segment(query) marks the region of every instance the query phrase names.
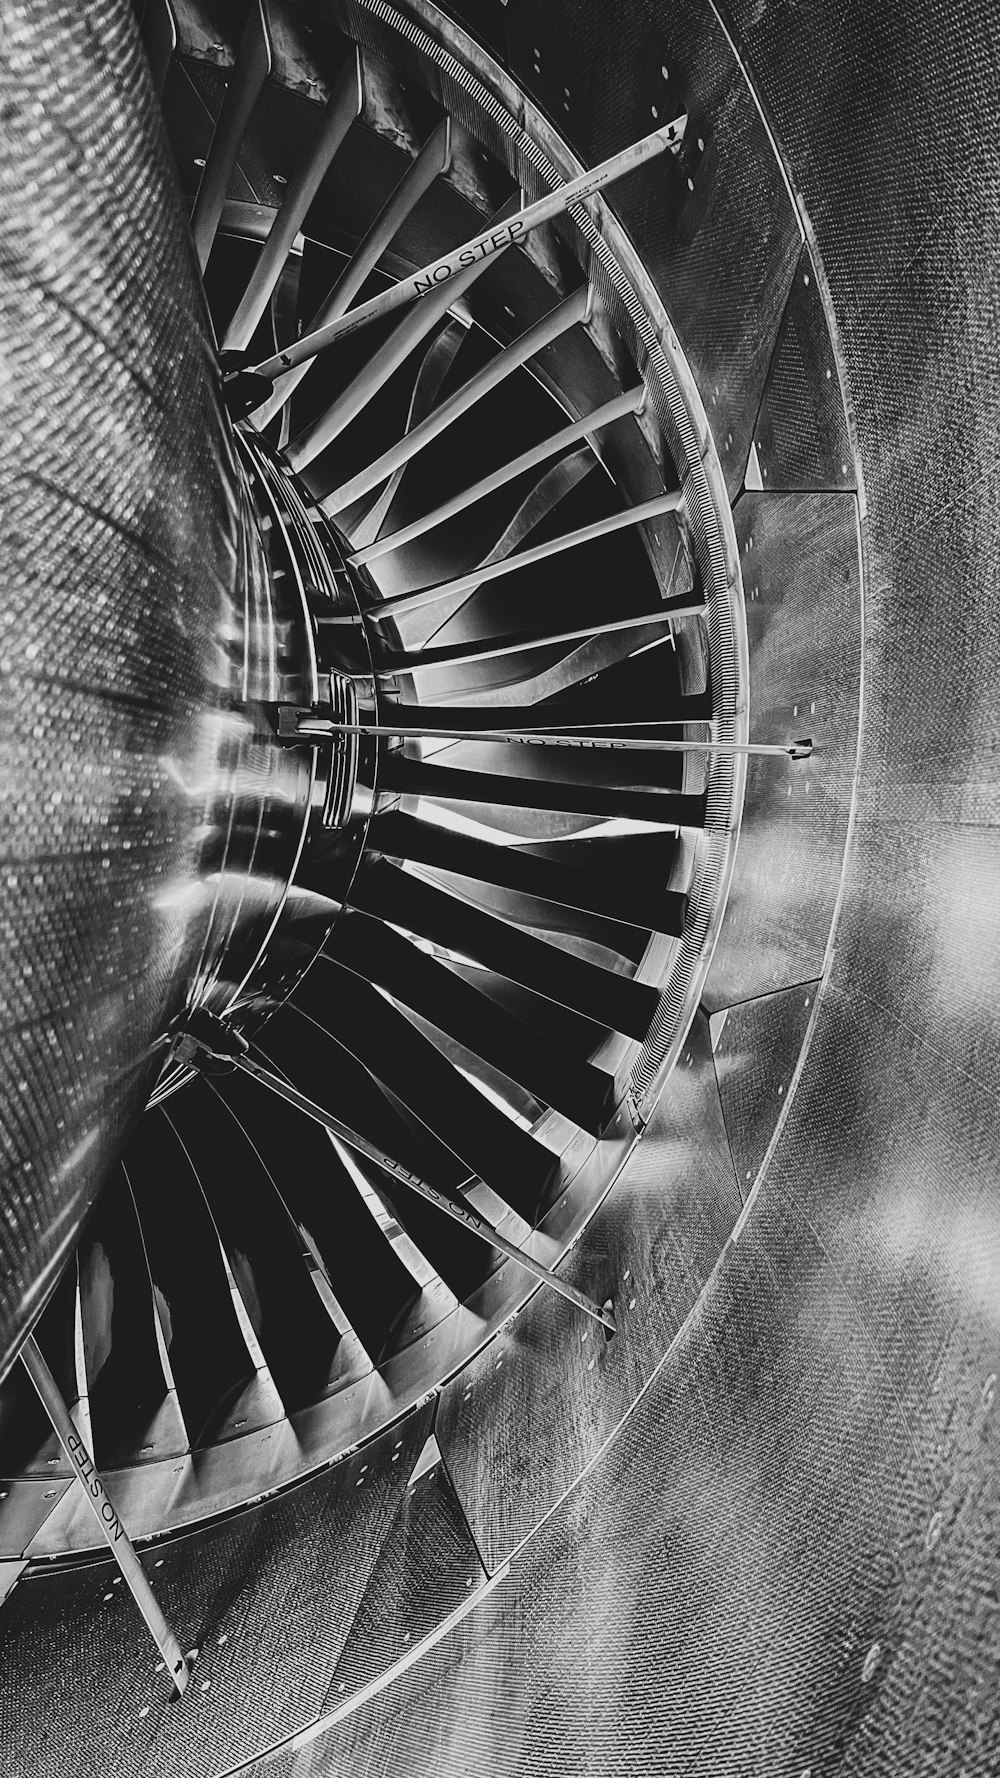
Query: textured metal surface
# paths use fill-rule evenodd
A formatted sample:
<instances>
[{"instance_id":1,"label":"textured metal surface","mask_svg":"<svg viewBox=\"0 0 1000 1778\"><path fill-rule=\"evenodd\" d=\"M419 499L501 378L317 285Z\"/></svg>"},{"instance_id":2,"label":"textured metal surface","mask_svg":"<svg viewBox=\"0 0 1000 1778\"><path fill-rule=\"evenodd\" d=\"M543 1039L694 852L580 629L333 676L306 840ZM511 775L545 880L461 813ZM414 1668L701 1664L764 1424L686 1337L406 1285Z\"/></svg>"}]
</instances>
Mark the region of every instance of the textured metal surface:
<instances>
[{"instance_id":1,"label":"textured metal surface","mask_svg":"<svg viewBox=\"0 0 1000 1778\"><path fill-rule=\"evenodd\" d=\"M713 1049L724 1120L743 1200L749 1196L791 1092L810 1024L815 1014L818 982L813 982L744 1002L714 1015L711 1021Z\"/></svg>"},{"instance_id":2,"label":"textured metal surface","mask_svg":"<svg viewBox=\"0 0 1000 1778\"><path fill-rule=\"evenodd\" d=\"M417 1485L419 1501L406 1498L407 1480L431 1428L427 1409L327 1474L273 1503L199 1535L196 1559L187 1541L142 1559L185 1649L200 1648L197 1668L183 1703L173 1706L143 1623L124 1587L114 1585L115 1565L104 1561L23 1583L7 1598L0 1615L5 1682L0 1695L0 1753L6 1778L59 1778L111 1770L127 1778L157 1771L198 1778L227 1770L276 1740L308 1725L321 1710L361 1606L427 1621L435 1563L441 1560L443 1616L479 1565L441 1468ZM354 1671L364 1668L364 1630L358 1629ZM417 1561L409 1541L425 1532L430 1540ZM390 1591L378 1602L370 1588L382 1575ZM412 1566L416 1583L412 1603L402 1576Z\"/></svg>"},{"instance_id":3,"label":"textured metal surface","mask_svg":"<svg viewBox=\"0 0 1000 1778\"><path fill-rule=\"evenodd\" d=\"M198 330L199 300L131 14L115 0L88 5L12 4L4 8L2 57L6 112L2 162L0 306L6 364L0 412L4 610L0 759L3 832L3 917L0 926L0 1089L4 1218L0 1270L0 1367L43 1298L157 1071L153 1045L199 952L207 910L197 871L206 807L198 782L213 776L216 742L206 717L221 696L215 629L225 612L234 574L234 521L227 502L228 460L210 383L207 340Z\"/></svg>"},{"instance_id":4,"label":"textured metal surface","mask_svg":"<svg viewBox=\"0 0 1000 1778\"><path fill-rule=\"evenodd\" d=\"M806 762L753 759L748 764L744 816L725 924L703 998L711 1011L821 975L839 886L851 811L856 758L861 662L860 560L857 503L853 495L743 493L734 511L744 571L750 668L750 738L755 741L786 741L803 735L814 739L814 755Z\"/></svg>"},{"instance_id":5,"label":"textured metal surface","mask_svg":"<svg viewBox=\"0 0 1000 1778\"><path fill-rule=\"evenodd\" d=\"M841 490L856 487L854 454L841 386L841 373L823 300L816 260L806 247L796 267L753 434L762 486L769 490L812 489Z\"/></svg>"}]
</instances>

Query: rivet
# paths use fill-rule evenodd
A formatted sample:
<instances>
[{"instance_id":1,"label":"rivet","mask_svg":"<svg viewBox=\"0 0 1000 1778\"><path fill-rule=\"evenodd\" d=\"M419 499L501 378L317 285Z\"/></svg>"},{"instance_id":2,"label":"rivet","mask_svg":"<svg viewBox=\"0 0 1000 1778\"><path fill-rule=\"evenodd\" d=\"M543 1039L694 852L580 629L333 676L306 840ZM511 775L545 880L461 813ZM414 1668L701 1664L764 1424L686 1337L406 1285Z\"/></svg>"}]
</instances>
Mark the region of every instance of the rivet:
<instances>
[{"instance_id":1,"label":"rivet","mask_svg":"<svg viewBox=\"0 0 1000 1778\"><path fill-rule=\"evenodd\" d=\"M928 1552L932 1550L939 1540L943 1529L943 1515L939 1510L932 1515L927 1529L925 1541Z\"/></svg>"},{"instance_id":2,"label":"rivet","mask_svg":"<svg viewBox=\"0 0 1000 1778\"><path fill-rule=\"evenodd\" d=\"M666 65L661 65L661 75L664 80L669 80L669 72Z\"/></svg>"},{"instance_id":3,"label":"rivet","mask_svg":"<svg viewBox=\"0 0 1000 1778\"><path fill-rule=\"evenodd\" d=\"M468 1578L466 1584L466 1588L471 1589L474 1584L473 1578Z\"/></svg>"},{"instance_id":4,"label":"rivet","mask_svg":"<svg viewBox=\"0 0 1000 1778\"><path fill-rule=\"evenodd\" d=\"M207 1693L211 1686L211 1681L206 1679L207 1680L202 1681L200 1689L203 1693Z\"/></svg>"},{"instance_id":5,"label":"rivet","mask_svg":"<svg viewBox=\"0 0 1000 1778\"><path fill-rule=\"evenodd\" d=\"M826 371L826 379L829 380L832 378L832 371L829 367Z\"/></svg>"},{"instance_id":6,"label":"rivet","mask_svg":"<svg viewBox=\"0 0 1000 1778\"><path fill-rule=\"evenodd\" d=\"M411 1633L408 1632L404 1634L403 1639L404 1643L409 1643L411 1640Z\"/></svg>"},{"instance_id":7,"label":"rivet","mask_svg":"<svg viewBox=\"0 0 1000 1778\"><path fill-rule=\"evenodd\" d=\"M659 115L658 107L654 104L651 108L651 114L654 119L658 119Z\"/></svg>"},{"instance_id":8,"label":"rivet","mask_svg":"<svg viewBox=\"0 0 1000 1778\"><path fill-rule=\"evenodd\" d=\"M112 1600L114 1596L112 1592L107 1592L103 1597L103 1602L108 1602Z\"/></svg>"},{"instance_id":9,"label":"rivet","mask_svg":"<svg viewBox=\"0 0 1000 1778\"><path fill-rule=\"evenodd\" d=\"M158 1568L164 1565L164 1558L160 1558L154 1563L154 1567Z\"/></svg>"},{"instance_id":10,"label":"rivet","mask_svg":"<svg viewBox=\"0 0 1000 1778\"><path fill-rule=\"evenodd\" d=\"M623 1274L623 1280L627 1281L631 1278L631 1273L630 1269L626 1269Z\"/></svg>"},{"instance_id":11,"label":"rivet","mask_svg":"<svg viewBox=\"0 0 1000 1778\"><path fill-rule=\"evenodd\" d=\"M882 1654L881 1645L876 1641L869 1650L866 1656L862 1671L862 1679L864 1683L869 1683L874 1676L880 1662Z\"/></svg>"},{"instance_id":12,"label":"rivet","mask_svg":"<svg viewBox=\"0 0 1000 1778\"><path fill-rule=\"evenodd\" d=\"M634 1296L629 1299L629 1309L635 1308L637 1299Z\"/></svg>"},{"instance_id":13,"label":"rivet","mask_svg":"<svg viewBox=\"0 0 1000 1778\"><path fill-rule=\"evenodd\" d=\"M810 277L807 272L804 276L804 282L807 287L810 283Z\"/></svg>"},{"instance_id":14,"label":"rivet","mask_svg":"<svg viewBox=\"0 0 1000 1778\"><path fill-rule=\"evenodd\" d=\"M587 1366L588 1371L592 1371L595 1366L596 1360L592 1358L589 1362Z\"/></svg>"},{"instance_id":15,"label":"rivet","mask_svg":"<svg viewBox=\"0 0 1000 1778\"><path fill-rule=\"evenodd\" d=\"M147 1705L141 1708L139 1712L140 1718L144 1718L150 1714L150 1707Z\"/></svg>"},{"instance_id":16,"label":"rivet","mask_svg":"<svg viewBox=\"0 0 1000 1778\"><path fill-rule=\"evenodd\" d=\"M227 1633L222 1633L217 1640L219 1646L225 1645L228 1639Z\"/></svg>"},{"instance_id":17,"label":"rivet","mask_svg":"<svg viewBox=\"0 0 1000 1778\"><path fill-rule=\"evenodd\" d=\"M988 1412L994 1403L996 1393L997 1379L997 1373L990 1373L982 1387L981 1398L983 1409Z\"/></svg>"},{"instance_id":18,"label":"rivet","mask_svg":"<svg viewBox=\"0 0 1000 1778\"><path fill-rule=\"evenodd\" d=\"M784 1085L779 1085L777 1090L779 1096L783 1095L784 1089Z\"/></svg>"}]
</instances>

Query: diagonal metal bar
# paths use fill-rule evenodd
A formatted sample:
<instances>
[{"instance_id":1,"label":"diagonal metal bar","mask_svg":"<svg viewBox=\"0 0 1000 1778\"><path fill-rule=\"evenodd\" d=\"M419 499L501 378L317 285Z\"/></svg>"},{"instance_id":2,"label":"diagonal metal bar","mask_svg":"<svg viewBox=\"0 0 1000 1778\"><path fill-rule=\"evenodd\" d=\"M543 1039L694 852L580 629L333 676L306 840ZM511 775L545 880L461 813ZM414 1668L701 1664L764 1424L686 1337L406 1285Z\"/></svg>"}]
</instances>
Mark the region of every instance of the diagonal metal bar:
<instances>
[{"instance_id":1,"label":"diagonal metal bar","mask_svg":"<svg viewBox=\"0 0 1000 1778\"><path fill-rule=\"evenodd\" d=\"M79 1478L88 1504L157 1645L178 1693L184 1693L190 1677L191 1665L162 1611L139 1559L71 1416L53 1375L34 1337L30 1335L21 1351L22 1361L40 1398L65 1455Z\"/></svg>"},{"instance_id":2,"label":"diagonal metal bar","mask_svg":"<svg viewBox=\"0 0 1000 1778\"><path fill-rule=\"evenodd\" d=\"M212 249L241 144L253 109L272 64L272 49L262 0L254 0L237 52L236 61L216 126L191 215L191 233L199 269L204 273Z\"/></svg>"},{"instance_id":3,"label":"diagonal metal bar","mask_svg":"<svg viewBox=\"0 0 1000 1778\"><path fill-rule=\"evenodd\" d=\"M502 1236L486 1218L468 1202L458 1205L316 1103L248 1056L242 1054L227 1056L237 1068L325 1128L336 1138L387 1173L392 1178L505 1255L612 1332L616 1330L612 1310L602 1307Z\"/></svg>"},{"instance_id":4,"label":"diagonal metal bar","mask_svg":"<svg viewBox=\"0 0 1000 1778\"><path fill-rule=\"evenodd\" d=\"M451 151L451 121L446 117L434 129L359 245L310 323L310 333L325 326L345 313L406 219L436 178L448 169ZM253 425L263 428L285 404L312 367L314 359L310 358L275 379L270 397L252 415Z\"/></svg>"},{"instance_id":5,"label":"diagonal metal bar","mask_svg":"<svg viewBox=\"0 0 1000 1778\"><path fill-rule=\"evenodd\" d=\"M529 359L579 322L587 321L593 294L588 286L571 295L503 349L463 385L457 392L374 461L323 498L323 510L331 516L342 510L420 452L488 393L497 387Z\"/></svg>"},{"instance_id":6,"label":"diagonal metal bar","mask_svg":"<svg viewBox=\"0 0 1000 1778\"><path fill-rule=\"evenodd\" d=\"M272 379L341 338L411 302L423 298L460 277L464 269L495 256L536 227L583 201L667 150L678 152L688 120L684 115L520 211L516 216L494 225L351 312L252 367L255 374Z\"/></svg>"},{"instance_id":7,"label":"diagonal metal bar","mask_svg":"<svg viewBox=\"0 0 1000 1778\"><path fill-rule=\"evenodd\" d=\"M426 588L388 598L368 610L365 615L374 620L422 608L450 596L475 589L482 584L590 541L679 509L684 499L682 491L673 491L619 513L615 513L571 533L551 539L530 549L482 566L461 577Z\"/></svg>"},{"instance_id":8,"label":"diagonal metal bar","mask_svg":"<svg viewBox=\"0 0 1000 1778\"><path fill-rule=\"evenodd\" d=\"M345 138L352 122L360 115L363 102L360 53L355 49L337 80L314 135L288 187L260 253L250 279L222 342L224 350L244 350L249 344L265 310L300 227L335 156Z\"/></svg>"},{"instance_id":9,"label":"diagonal metal bar","mask_svg":"<svg viewBox=\"0 0 1000 1778\"><path fill-rule=\"evenodd\" d=\"M451 282L437 289L420 305L406 316L357 374L348 386L288 447L286 456L290 466L298 473L330 444L361 411L416 347L446 314L450 306L464 294L493 262L488 259L479 259L463 269Z\"/></svg>"},{"instance_id":10,"label":"diagonal metal bar","mask_svg":"<svg viewBox=\"0 0 1000 1778\"><path fill-rule=\"evenodd\" d=\"M645 399L645 388L639 385L533 447L512 461L398 531L353 552L350 558L352 565L361 565L397 549L498 490L529 470L539 466L564 449L586 438L595 431L627 415L639 412Z\"/></svg>"}]
</instances>

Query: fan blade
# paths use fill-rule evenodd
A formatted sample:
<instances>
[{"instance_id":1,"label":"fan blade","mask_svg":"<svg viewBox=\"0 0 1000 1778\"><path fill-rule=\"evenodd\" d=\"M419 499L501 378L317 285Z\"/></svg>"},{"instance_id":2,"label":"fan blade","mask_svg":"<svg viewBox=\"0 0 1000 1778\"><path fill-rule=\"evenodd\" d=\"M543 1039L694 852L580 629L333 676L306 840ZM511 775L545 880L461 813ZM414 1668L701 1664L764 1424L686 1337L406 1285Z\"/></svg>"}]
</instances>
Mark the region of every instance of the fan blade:
<instances>
[{"instance_id":1,"label":"fan blade","mask_svg":"<svg viewBox=\"0 0 1000 1778\"><path fill-rule=\"evenodd\" d=\"M432 132L358 247L310 323L309 331L313 332L345 313L398 231L436 177L447 169L450 158L450 118L445 117ZM315 363L315 359L308 359L276 379L270 397L252 416L253 424L259 429L264 427L284 405Z\"/></svg>"},{"instance_id":2,"label":"fan blade","mask_svg":"<svg viewBox=\"0 0 1000 1778\"><path fill-rule=\"evenodd\" d=\"M459 1188L469 1172L424 1125L415 1125L342 1043L315 1020L289 1007L279 1020L272 1020L263 1032L260 1048L304 1094L458 1205L464 1202ZM455 1224L368 1161L358 1157L357 1166L373 1190L457 1298L464 1300L503 1262L500 1256L467 1230Z\"/></svg>"},{"instance_id":3,"label":"fan blade","mask_svg":"<svg viewBox=\"0 0 1000 1778\"><path fill-rule=\"evenodd\" d=\"M531 1224L535 1221L542 1198L558 1166L557 1157L489 1100L378 990L353 969L325 956L304 979L296 993L296 1006L327 1020L336 1016L339 1040L410 1114L436 1133L491 1189Z\"/></svg>"},{"instance_id":4,"label":"fan blade","mask_svg":"<svg viewBox=\"0 0 1000 1778\"><path fill-rule=\"evenodd\" d=\"M525 473L540 466L561 451L587 438L600 429L627 415L640 412L645 396L644 387L639 385L528 450L520 456L398 531L354 551L350 559L354 565L362 565L401 547L493 493Z\"/></svg>"},{"instance_id":5,"label":"fan blade","mask_svg":"<svg viewBox=\"0 0 1000 1778\"><path fill-rule=\"evenodd\" d=\"M363 95L360 54L355 47L336 82L313 137L285 193L242 298L222 342L224 350L243 350L248 346L265 311L296 236L326 174L353 121L361 114Z\"/></svg>"},{"instance_id":6,"label":"fan blade","mask_svg":"<svg viewBox=\"0 0 1000 1778\"><path fill-rule=\"evenodd\" d=\"M80 1248L81 1319L94 1457L98 1469L132 1461L147 1444L157 1456L166 1448L182 1449L186 1441L179 1414L174 1410L174 1424L152 1431L170 1393L155 1332L153 1295L144 1242L127 1177L121 1167L105 1187Z\"/></svg>"},{"instance_id":7,"label":"fan blade","mask_svg":"<svg viewBox=\"0 0 1000 1778\"><path fill-rule=\"evenodd\" d=\"M407 433L431 409L441 386L469 329L463 317L452 317L429 346L415 379L406 424ZM404 462L391 475L385 487L364 516L356 521L352 516L348 529L352 540L360 542L376 537L392 505L406 469Z\"/></svg>"},{"instance_id":8,"label":"fan blade","mask_svg":"<svg viewBox=\"0 0 1000 1778\"><path fill-rule=\"evenodd\" d=\"M369 845L375 853L429 866L654 931L677 935L683 930L687 897L625 876L620 870L611 876L581 869L510 846L498 845L396 811L377 816L369 828Z\"/></svg>"},{"instance_id":9,"label":"fan blade","mask_svg":"<svg viewBox=\"0 0 1000 1778\"><path fill-rule=\"evenodd\" d=\"M472 802L650 822L669 827L702 829L705 818L705 797L664 790L631 791L613 788L507 776L448 767L405 758L397 754L386 757L381 774L381 787L404 795L426 797L453 802Z\"/></svg>"},{"instance_id":10,"label":"fan blade","mask_svg":"<svg viewBox=\"0 0 1000 1778\"><path fill-rule=\"evenodd\" d=\"M373 620L415 610L462 593L476 590L480 585L598 538L679 509L683 501L683 493L671 491L639 505L607 516L575 531L546 541L530 549L489 562L467 574L439 584L386 598L368 611L367 616Z\"/></svg>"},{"instance_id":11,"label":"fan blade","mask_svg":"<svg viewBox=\"0 0 1000 1778\"><path fill-rule=\"evenodd\" d=\"M289 1413L318 1398L331 1383L340 1335L308 1274L300 1242L263 1160L233 1114L203 1080L195 1082L170 1100L169 1119L190 1155L196 1156L202 1188L274 1384Z\"/></svg>"},{"instance_id":12,"label":"fan blade","mask_svg":"<svg viewBox=\"0 0 1000 1778\"><path fill-rule=\"evenodd\" d=\"M324 511L331 515L343 510L397 469L408 462L486 395L497 387L533 356L560 337L577 323L586 320L592 293L585 287L572 294L496 355L452 396L378 458L324 498Z\"/></svg>"},{"instance_id":13,"label":"fan blade","mask_svg":"<svg viewBox=\"0 0 1000 1778\"><path fill-rule=\"evenodd\" d=\"M16 1477L26 1470L40 1470L47 1474L50 1463L61 1455L52 1426L23 1363L15 1363L0 1384L0 1477ZM77 1290L77 1266L74 1258L65 1270L35 1328L35 1336L65 1402L73 1406L79 1399L75 1353Z\"/></svg>"},{"instance_id":14,"label":"fan blade","mask_svg":"<svg viewBox=\"0 0 1000 1778\"><path fill-rule=\"evenodd\" d=\"M393 677L397 674L446 665L467 664L580 639L592 640L594 636L629 629L647 629L652 625L677 619L705 615L704 602L682 600L665 604L660 611L604 620L598 624L564 628L550 624L539 629L495 638L413 650L385 648L379 653L377 670L380 677Z\"/></svg>"},{"instance_id":15,"label":"fan blade","mask_svg":"<svg viewBox=\"0 0 1000 1778\"><path fill-rule=\"evenodd\" d=\"M357 911L344 914L325 945L326 953L362 973L415 1013L543 1102L562 1112L590 1134L598 1135L611 1112L614 1080L598 1068L569 1058L531 1025L511 1014L490 995L454 973L447 965L389 927Z\"/></svg>"},{"instance_id":16,"label":"fan blade","mask_svg":"<svg viewBox=\"0 0 1000 1778\"><path fill-rule=\"evenodd\" d=\"M233 1074L211 1080L210 1088L255 1148L307 1246L312 1250L342 1311L374 1363L378 1363L390 1343L392 1329L420 1295L418 1284L366 1207L334 1144L323 1130L289 1110L287 1117L279 1116L275 1100L242 1075ZM295 1165L289 1166L289 1156L294 1153Z\"/></svg>"},{"instance_id":17,"label":"fan blade","mask_svg":"<svg viewBox=\"0 0 1000 1778\"><path fill-rule=\"evenodd\" d=\"M551 999L557 1000L598 1023L639 1039L645 1037L660 1000L655 988L615 974L538 939L381 859L360 870L351 891L352 906L481 963Z\"/></svg>"},{"instance_id":18,"label":"fan blade","mask_svg":"<svg viewBox=\"0 0 1000 1778\"><path fill-rule=\"evenodd\" d=\"M123 1160L141 1223L167 1357L192 1447L202 1442L257 1373L238 1323L216 1231L191 1161L164 1111L148 1110Z\"/></svg>"},{"instance_id":19,"label":"fan blade","mask_svg":"<svg viewBox=\"0 0 1000 1778\"><path fill-rule=\"evenodd\" d=\"M272 51L263 0L253 0L223 104L218 117L190 219L192 239L199 268L203 275L214 243L227 194L247 125L260 92L272 66Z\"/></svg>"},{"instance_id":20,"label":"fan blade","mask_svg":"<svg viewBox=\"0 0 1000 1778\"><path fill-rule=\"evenodd\" d=\"M357 374L348 386L289 446L286 455L292 469L299 473L330 444L362 410L418 345L444 317L449 309L483 274L493 260L481 259L468 266L454 278L429 294L395 328L388 338Z\"/></svg>"}]
</instances>

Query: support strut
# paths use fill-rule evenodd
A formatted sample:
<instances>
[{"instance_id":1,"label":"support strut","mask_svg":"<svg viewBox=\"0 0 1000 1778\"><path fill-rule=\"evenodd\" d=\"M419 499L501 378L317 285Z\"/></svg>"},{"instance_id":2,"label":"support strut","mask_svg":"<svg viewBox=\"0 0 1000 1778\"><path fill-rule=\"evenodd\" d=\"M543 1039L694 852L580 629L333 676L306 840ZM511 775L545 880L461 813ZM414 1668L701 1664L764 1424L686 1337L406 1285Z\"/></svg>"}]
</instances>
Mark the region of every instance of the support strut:
<instances>
[{"instance_id":1,"label":"support strut","mask_svg":"<svg viewBox=\"0 0 1000 1778\"><path fill-rule=\"evenodd\" d=\"M158 1647L178 1693L183 1693L189 1681L192 1662L184 1654L157 1601L141 1563L67 1408L54 1378L34 1337L30 1335L22 1348L21 1357L64 1452L79 1478L88 1504Z\"/></svg>"}]
</instances>

